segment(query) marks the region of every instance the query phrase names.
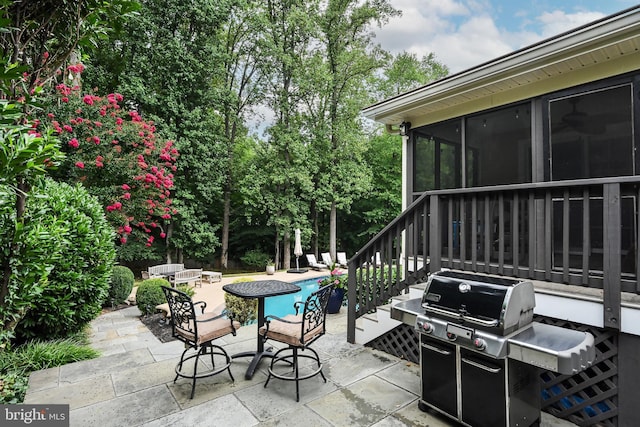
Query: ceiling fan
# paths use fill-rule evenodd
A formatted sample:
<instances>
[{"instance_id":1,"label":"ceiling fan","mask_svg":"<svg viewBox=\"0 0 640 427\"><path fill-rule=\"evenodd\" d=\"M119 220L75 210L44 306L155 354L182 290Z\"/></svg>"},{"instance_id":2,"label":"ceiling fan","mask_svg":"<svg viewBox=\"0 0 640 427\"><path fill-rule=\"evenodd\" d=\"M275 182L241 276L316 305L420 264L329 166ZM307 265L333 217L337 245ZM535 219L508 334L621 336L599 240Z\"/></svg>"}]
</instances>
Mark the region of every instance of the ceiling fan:
<instances>
[{"instance_id":1,"label":"ceiling fan","mask_svg":"<svg viewBox=\"0 0 640 427\"><path fill-rule=\"evenodd\" d=\"M580 101L580 97L575 97L568 100L572 105L571 111L562 116L561 121L564 125L578 132L588 134L595 135L604 133L606 130L606 122L599 117L591 115L583 111L578 111L578 104Z\"/></svg>"},{"instance_id":2,"label":"ceiling fan","mask_svg":"<svg viewBox=\"0 0 640 427\"><path fill-rule=\"evenodd\" d=\"M591 135L599 135L605 133L609 124L622 122L627 119L626 115L614 112L590 113L579 109L579 104L582 98L578 96L568 99L571 104L571 111L563 115L560 120L553 129L554 132L560 132L567 128L579 133Z\"/></svg>"}]
</instances>

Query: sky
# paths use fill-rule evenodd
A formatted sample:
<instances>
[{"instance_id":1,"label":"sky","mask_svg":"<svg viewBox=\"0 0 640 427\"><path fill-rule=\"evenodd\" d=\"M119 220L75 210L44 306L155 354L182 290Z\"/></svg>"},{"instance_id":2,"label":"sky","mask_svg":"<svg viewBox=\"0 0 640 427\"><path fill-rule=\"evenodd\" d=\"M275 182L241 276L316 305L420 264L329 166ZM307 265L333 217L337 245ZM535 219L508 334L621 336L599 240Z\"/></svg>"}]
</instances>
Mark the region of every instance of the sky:
<instances>
[{"instance_id":1,"label":"sky","mask_svg":"<svg viewBox=\"0 0 640 427\"><path fill-rule=\"evenodd\" d=\"M615 13L638 4L637 1L620 0L403 0L390 0L391 6L402 11L402 16L393 18L382 29L377 29L375 41L388 51L395 54L405 51L416 54L420 58L430 53L435 54L435 59L448 67L451 74L460 72L537 42Z\"/></svg>"}]
</instances>

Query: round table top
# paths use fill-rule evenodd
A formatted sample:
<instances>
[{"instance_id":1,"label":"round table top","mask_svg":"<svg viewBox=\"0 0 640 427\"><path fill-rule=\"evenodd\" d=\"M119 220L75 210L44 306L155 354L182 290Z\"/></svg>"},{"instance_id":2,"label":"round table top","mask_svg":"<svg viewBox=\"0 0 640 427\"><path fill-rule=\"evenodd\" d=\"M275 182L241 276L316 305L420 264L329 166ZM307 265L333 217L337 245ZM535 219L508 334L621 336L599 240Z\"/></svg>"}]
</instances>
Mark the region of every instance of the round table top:
<instances>
[{"instance_id":1,"label":"round table top","mask_svg":"<svg viewBox=\"0 0 640 427\"><path fill-rule=\"evenodd\" d=\"M261 281L241 282L228 284L223 286L223 290L235 296L246 298L261 298L280 295L288 294L297 292L301 290L299 286L294 284L277 280L263 280Z\"/></svg>"}]
</instances>

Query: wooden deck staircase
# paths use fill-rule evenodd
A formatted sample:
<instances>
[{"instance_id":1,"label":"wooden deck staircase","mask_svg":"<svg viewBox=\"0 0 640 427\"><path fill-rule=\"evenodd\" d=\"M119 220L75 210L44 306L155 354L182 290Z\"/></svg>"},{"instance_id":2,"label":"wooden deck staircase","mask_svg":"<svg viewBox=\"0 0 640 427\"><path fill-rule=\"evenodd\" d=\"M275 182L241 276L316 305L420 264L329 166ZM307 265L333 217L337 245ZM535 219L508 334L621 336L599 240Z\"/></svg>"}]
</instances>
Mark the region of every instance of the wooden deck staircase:
<instances>
[{"instance_id":1,"label":"wooden deck staircase","mask_svg":"<svg viewBox=\"0 0 640 427\"><path fill-rule=\"evenodd\" d=\"M356 343L363 345L383 335L401 324L401 322L391 318L391 307L398 302L410 299L422 297L426 283L417 283L408 287L408 292L392 298L390 303L378 307L375 312L366 314L356 320Z\"/></svg>"}]
</instances>

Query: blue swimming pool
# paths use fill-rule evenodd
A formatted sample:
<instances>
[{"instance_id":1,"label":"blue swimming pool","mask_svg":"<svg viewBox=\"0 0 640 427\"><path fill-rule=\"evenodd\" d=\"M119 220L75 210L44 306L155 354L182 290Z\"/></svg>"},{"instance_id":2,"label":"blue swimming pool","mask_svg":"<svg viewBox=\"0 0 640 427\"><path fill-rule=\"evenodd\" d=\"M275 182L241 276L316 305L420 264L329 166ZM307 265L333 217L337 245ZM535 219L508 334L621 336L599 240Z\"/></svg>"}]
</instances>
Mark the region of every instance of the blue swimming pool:
<instances>
[{"instance_id":1,"label":"blue swimming pool","mask_svg":"<svg viewBox=\"0 0 640 427\"><path fill-rule=\"evenodd\" d=\"M318 281L325 277L317 277L319 278L308 279L301 281L293 282L300 287L301 291L293 294L283 295L275 297L265 298L265 315L272 315L282 317L288 314L295 314L294 303L298 301L305 301L306 299L311 293L319 288Z\"/></svg>"}]
</instances>

